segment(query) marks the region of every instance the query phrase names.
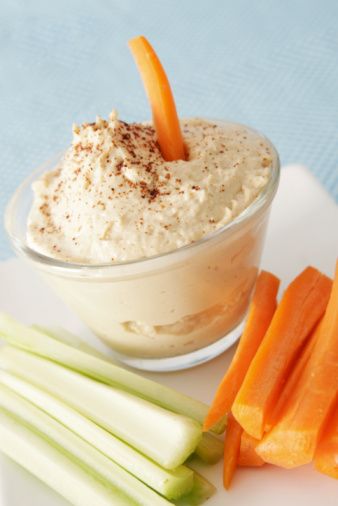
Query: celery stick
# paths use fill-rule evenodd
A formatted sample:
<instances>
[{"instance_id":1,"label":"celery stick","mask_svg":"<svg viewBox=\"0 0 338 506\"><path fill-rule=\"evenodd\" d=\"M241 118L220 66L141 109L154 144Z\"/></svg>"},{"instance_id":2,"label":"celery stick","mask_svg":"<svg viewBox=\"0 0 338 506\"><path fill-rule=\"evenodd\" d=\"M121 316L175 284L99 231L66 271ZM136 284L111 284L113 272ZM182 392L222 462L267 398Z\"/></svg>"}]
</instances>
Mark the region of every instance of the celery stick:
<instances>
[{"instance_id":1,"label":"celery stick","mask_svg":"<svg viewBox=\"0 0 338 506\"><path fill-rule=\"evenodd\" d=\"M218 462L223 456L224 448L224 444L222 440L218 439L212 435L208 433L203 433L203 436L196 449L194 455L198 456L202 461L208 464L214 464Z\"/></svg>"},{"instance_id":2,"label":"celery stick","mask_svg":"<svg viewBox=\"0 0 338 506\"><path fill-rule=\"evenodd\" d=\"M0 450L6 455L57 492L75 506L138 506L136 502L117 489L109 486L104 482L100 481L70 459L59 449L49 443L5 411L0 408Z\"/></svg>"},{"instance_id":3,"label":"celery stick","mask_svg":"<svg viewBox=\"0 0 338 506\"><path fill-rule=\"evenodd\" d=\"M216 491L216 487L207 480L205 478L195 471L194 476L194 485L192 491L186 495L179 499L175 501L175 506L198 506L202 504L208 500Z\"/></svg>"},{"instance_id":4,"label":"celery stick","mask_svg":"<svg viewBox=\"0 0 338 506\"><path fill-rule=\"evenodd\" d=\"M185 466L181 466L171 471L164 469L115 437L63 403L49 394L18 378L7 373L0 372L0 381L14 391L40 408L91 444L104 454L141 480L169 499L176 498L191 490L193 482L193 472Z\"/></svg>"},{"instance_id":5,"label":"celery stick","mask_svg":"<svg viewBox=\"0 0 338 506\"><path fill-rule=\"evenodd\" d=\"M76 458L79 465L85 465L90 473L95 475L102 480L106 480L109 484L125 493L142 506L147 506L151 504L155 506L168 506L172 504L104 455L77 435L41 410L0 383L0 406L30 426L33 430L38 431L41 435L50 440L57 446L65 450L70 458Z\"/></svg>"},{"instance_id":6,"label":"celery stick","mask_svg":"<svg viewBox=\"0 0 338 506\"><path fill-rule=\"evenodd\" d=\"M62 327L52 327L50 328L38 325L32 325L32 328L44 333L53 338L61 341L88 353L90 353L106 361L107 359L112 360L108 356L98 351L79 338ZM203 433L202 439L199 444L195 452L204 463L213 464L219 461L223 455L223 443L218 439L214 437L209 433ZM210 432L222 433L226 424L226 416L224 416L222 420L214 426L216 430ZM117 386L122 387L119 385L115 385Z\"/></svg>"},{"instance_id":7,"label":"celery stick","mask_svg":"<svg viewBox=\"0 0 338 506\"><path fill-rule=\"evenodd\" d=\"M68 343L65 342L65 335L61 332L53 330L47 333L21 324L6 314L0 314L0 334L8 343L62 364L81 373L107 384L121 388L176 413L188 416L202 424L208 412L208 406L200 401L191 398L170 388L136 374L110 362L107 356L105 360L88 352L88 345L83 346L79 350L79 344L74 344L74 335L71 343L68 334ZM213 432L220 433L224 432L225 422L223 420L213 428Z\"/></svg>"},{"instance_id":8,"label":"celery stick","mask_svg":"<svg viewBox=\"0 0 338 506\"><path fill-rule=\"evenodd\" d=\"M54 397L25 381L1 370L0 375L0 382L36 406L71 430L108 457L168 499L174 499L190 491L193 485L193 471L183 465L171 471L164 469L115 437Z\"/></svg>"},{"instance_id":9,"label":"celery stick","mask_svg":"<svg viewBox=\"0 0 338 506\"><path fill-rule=\"evenodd\" d=\"M50 337L54 339L62 342L72 347L90 354L101 359L106 360L108 358L106 354L102 353L72 333L68 331L62 327L52 327L48 328L43 326L34 324L31 328L41 333L46 334Z\"/></svg>"},{"instance_id":10,"label":"celery stick","mask_svg":"<svg viewBox=\"0 0 338 506\"><path fill-rule=\"evenodd\" d=\"M193 420L183 416L175 414L128 393L100 383L39 357L15 348L5 347L0 351L0 363L8 370L56 396L101 426L143 453L165 468L172 469L183 463L195 449L201 437L201 426Z\"/></svg>"}]
</instances>

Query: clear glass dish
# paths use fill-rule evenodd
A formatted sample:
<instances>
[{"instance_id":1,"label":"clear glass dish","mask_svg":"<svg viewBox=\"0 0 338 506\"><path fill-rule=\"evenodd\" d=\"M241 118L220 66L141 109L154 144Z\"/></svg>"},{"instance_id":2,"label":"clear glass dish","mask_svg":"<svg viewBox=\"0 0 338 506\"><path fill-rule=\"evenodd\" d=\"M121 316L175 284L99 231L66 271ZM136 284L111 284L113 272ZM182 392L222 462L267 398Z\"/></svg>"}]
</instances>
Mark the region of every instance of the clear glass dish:
<instances>
[{"instance_id":1,"label":"clear glass dish","mask_svg":"<svg viewBox=\"0 0 338 506\"><path fill-rule=\"evenodd\" d=\"M230 223L194 243L168 253L129 262L101 265L86 265L64 262L41 254L29 247L26 240L26 224L33 197L31 185L43 172L54 168L60 157L56 157L42 166L21 184L8 204L5 215L5 226L15 252L31 264L57 293L81 318L97 336L112 348L117 359L132 367L155 371L167 371L193 367L214 357L229 348L239 337L258 271L271 203L278 187L280 167L278 153L272 144L264 136L274 154L270 180L258 197L250 206Z\"/></svg>"}]
</instances>

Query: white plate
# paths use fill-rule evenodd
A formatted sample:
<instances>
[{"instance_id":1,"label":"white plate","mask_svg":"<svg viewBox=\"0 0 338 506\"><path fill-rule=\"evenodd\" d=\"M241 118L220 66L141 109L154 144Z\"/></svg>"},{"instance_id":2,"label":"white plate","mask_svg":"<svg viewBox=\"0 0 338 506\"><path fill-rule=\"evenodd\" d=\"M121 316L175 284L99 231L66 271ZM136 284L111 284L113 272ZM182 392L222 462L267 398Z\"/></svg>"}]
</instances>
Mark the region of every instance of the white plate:
<instances>
[{"instance_id":1,"label":"white plate","mask_svg":"<svg viewBox=\"0 0 338 506\"><path fill-rule=\"evenodd\" d=\"M290 166L282 171L281 185L274 203L262 265L266 269L271 270L283 279L284 285L308 264L312 264L331 276L338 251L338 211L334 202L305 168ZM226 492L221 488L221 464L204 470L204 474L217 486L218 492L207 504L211 506L221 505L252 506L338 506L338 487L337 482L316 472L309 466L289 471L266 466L261 469L239 469L230 492ZM73 314L58 300L30 269L17 260L13 259L0 264L0 311L6 311L28 323L36 322L62 325L101 346ZM65 506L66 502L8 459L0 457L0 506ZM214 360L191 370L172 373L148 375L204 401L209 401L232 356L232 349Z\"/></svg>"}]
</instances>

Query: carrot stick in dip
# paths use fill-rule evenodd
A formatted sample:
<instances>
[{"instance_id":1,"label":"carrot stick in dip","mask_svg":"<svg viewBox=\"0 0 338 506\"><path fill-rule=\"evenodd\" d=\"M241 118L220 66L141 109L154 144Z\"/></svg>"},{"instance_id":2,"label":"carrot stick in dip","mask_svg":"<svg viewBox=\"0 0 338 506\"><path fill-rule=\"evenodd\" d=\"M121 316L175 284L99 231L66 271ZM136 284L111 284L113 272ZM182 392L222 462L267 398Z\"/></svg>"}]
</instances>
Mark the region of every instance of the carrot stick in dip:
<instances>
[{"instance_id":1,"label":"carrot stick in dip","mask_svg":"<svg viewBox=\"0 0 338 506\"><path fill-rule=\"evenodd\" d=\"M270 414L276 404L291 365L310 333L325 311L329 297L332 283L330 279L312 267L308 267L288 286L277 309L267 332L257 352L250 365L244 380L232 407L232 413L246 432L257 439L261 439L264 433L266 421L270 418Z\"/></svg>"},{"instance_id":2,"label":"carrot stick in dip","mask_svg":"<svg viewBox=\"0 0 338 506\"><path fill-rule=\"evenodd\" d=\"M162 155L165 160L172 161L186 158L184 144L174 99L168 79L160 61L154 50L146 38L141 36L129 40L129 47L132 53L141 76L152 110L153 121Z\"/></svg>"},{"instance_id":3,"label":"carrot stick in dip","mask_svg":"<svg viewBox=\"0 0 338 506\"><path fill-rule=\"evenodd\" d=\"M277 305L276 299L280 281L277 277L267 271L262 271L258 276L254 293L250 306L246 324L235 354L230 365L217 390L212 404L203 425L203 430L207 431L214 425L229 411L241 385L250 364L270 324Z\"/></svg>"}]
</instances>

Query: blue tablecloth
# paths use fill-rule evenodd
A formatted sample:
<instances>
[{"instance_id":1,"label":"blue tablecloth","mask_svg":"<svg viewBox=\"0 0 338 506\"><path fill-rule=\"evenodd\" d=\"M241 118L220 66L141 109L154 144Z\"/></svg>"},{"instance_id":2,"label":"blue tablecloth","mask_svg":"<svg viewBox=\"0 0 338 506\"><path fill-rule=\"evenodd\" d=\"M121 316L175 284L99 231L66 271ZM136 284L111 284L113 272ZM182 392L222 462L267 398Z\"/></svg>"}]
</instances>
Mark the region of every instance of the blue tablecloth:
<instances>
[{"instance_id":1,"label":"blue tablecloth","mask_svg":"<svg viewBox=\"0 0 338 506\"><path fill-rule=\"evenodd\" d=\"M91 120L98 114L106 116L113 107L118 109L122 118L128 120L142 120L149 117L149 108L133 61L127 47L127 39L142 33L148 36L161 57L172 83L180 115L226 118L249 124L267 134L278 148L283 163L296 162L306 164L334 197L338 199L338 2L334 0L68 0L47 1L28 0L0 0L0 104L1 126L0 144L1 162L0 211L2 216L6 201L19 182L36 166L67 145L71 138L71 123ZM0 259L10 256L10 249L4 233L0 228Z\"/></svg>"}]
</instances>

